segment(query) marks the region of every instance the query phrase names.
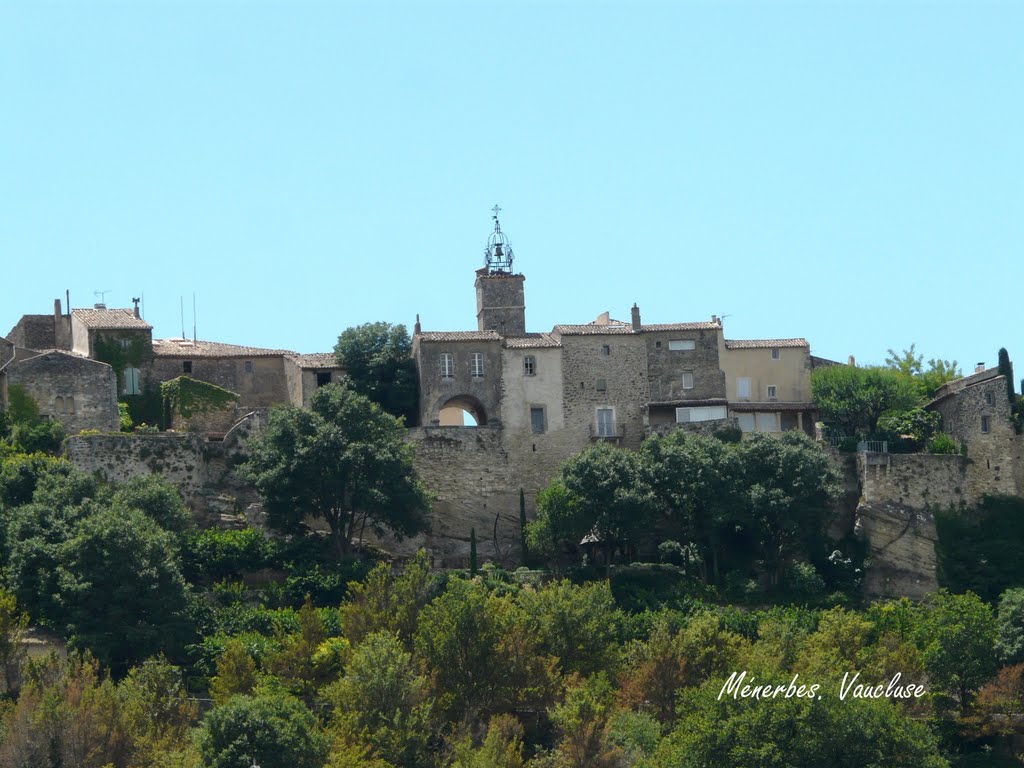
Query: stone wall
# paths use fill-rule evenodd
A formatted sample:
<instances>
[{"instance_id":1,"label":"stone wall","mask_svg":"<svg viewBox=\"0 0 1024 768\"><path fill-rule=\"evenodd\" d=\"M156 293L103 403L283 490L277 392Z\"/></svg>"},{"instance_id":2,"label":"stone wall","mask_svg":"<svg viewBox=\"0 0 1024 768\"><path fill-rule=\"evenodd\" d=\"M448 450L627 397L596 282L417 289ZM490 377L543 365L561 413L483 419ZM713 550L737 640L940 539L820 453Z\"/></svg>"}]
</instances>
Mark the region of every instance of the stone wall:
<instances>
[{"instance_id":1,"label":"stone wall","mask_svg":"<svg viewBox=\"0 0 1024 768\"><path fill-rule=\"evenodd\" d=\"M503 368L501 340L480 339L441 341L427 340L420 338L417 349L417 364L419 380L420 412L420 425L431 426L439 416L439 411L449 400L458 399L462 405L473 404L471 410L482 409L487 423L493 425L500 423ZM441 379L440 356L446 353L452 354L454 358L454 377L450 379ZM473 378L471 368L473 353L482 353L484 357L484 374L482 378Z\"/></svg>"},{"instance_id":2,"label":"stone wall","mask_svg":"<svg viewBox=\"0 0 1024 768\"><path fill-rule=\"evenodd\" d=\"M53 349L57 347L54 315L23 315L18 322L7 335L8 340L16 346L39 350Z\"/></svg>"},{"instance_id":3,"label":"stone wall","mask_svg":"<svg viewBox=\"0 0 1024 768\"><path fill-rule=\"evenodd\" d=\"M975 493L968 481L968 468L970 460L959 455L893 454L863 452L857 454L857 468L862 490L862 501L870 503L894 502L918 509L956 507L976 504L981 496Z\"/></svg>"},{"instance_id":4,"label":"stone wall","mask_svg":"<svg viewBox=\"0 0 1024 768\"><path fill-rule=\"evenodd\" d=\"M245 358L159 356L143 368L143 375L148 383L157 385L183 375L213 384L238 394L240 408L255 408L290 402L292 390L286 370L286 360L283 355ZM184 370L186 361L191 361L191 373Z\"/></svg>"},{"instance_id":5,"label":"stone wall","mask_svg":"<svg viewBox=\"0 0 1024 768\"><path fill-rule=\"evenodd\" d=\"M117 388L116 377L112 368L106 364L82 358L69 353L54 351L11 363L5 370L8 385L21 385L36 402L42 415L61 421L67 434L75 434L82 430L118 431L120 427L116 396Z\"/></svg>"},{"instance_id":6,"label":"stone wall","mask_svg":"<svg viewBox=\"0 0 1024 768\"><path fill-rule=\"evenodd\" d=\"M720 330L694 330L690 331L674 331L644 332L642 336L646 346L650 399L654 401L699 400L725 397L726 387L725 375L719 366L719 342ZM695 349L691 350L671 350L668 343L674 340L693 340ZM684 389L682 385L682 375L684 371L693 372L693 388Z\"/></svg>"},{"instance_id":7,"label":"stone wall","mask_svg":"<svg viewBox=\"0 0 1024 768\"><path fill-rule=\"evenodd\" d=\"M478 331L492 330L505 335L520 335L526 333L524 284L525 279L524 275L488 274L478 273L475 283L477 306Z\"/></svg>"},{"instance_id":8,"label":"stone wall","mask_svg":"<svg viewBox=\"0 0 1024 768\"><path fill-rule=\"evenodd\" d=\"M865 575L864 590L868 595L890 597L906 596L917 600L937 589L935 544L937 539L934 517L930 511L888 501L859 504L857 511L856 531L868 544L868 562Z\"/></svg>"}]
</instances>

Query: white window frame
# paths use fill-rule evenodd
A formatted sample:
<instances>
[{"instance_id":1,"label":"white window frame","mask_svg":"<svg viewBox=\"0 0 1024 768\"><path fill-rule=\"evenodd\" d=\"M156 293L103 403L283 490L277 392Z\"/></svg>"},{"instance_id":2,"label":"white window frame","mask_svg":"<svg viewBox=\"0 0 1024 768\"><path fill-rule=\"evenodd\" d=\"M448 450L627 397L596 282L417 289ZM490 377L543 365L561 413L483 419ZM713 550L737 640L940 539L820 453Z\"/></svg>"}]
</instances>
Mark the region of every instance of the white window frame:
<instances>
[{"instance_id":1,"label":"white window frame","mask_svg":"<svg viewBox=\"0 0 1024 768\"><path fill-rule=\"evenodd\" d=\"M768 400L778 400L777 389L777 385L772 385L767 385L766 390L766 395Z\"/></svg>"},{"instance_id":2,"label":"white window frame","mask_svg":"<svg viewBox=\"0 0 1024 768\"><path fill-rule=\"evenodd\" d=\"M537 368L536 359L535 355L526 355L523 359L523 374L526 376L535 376Z\"/></svg>"},{"instance_id":3,"label":"white window frame","mask_svg":"<svg viewBox=\"0 0 1024 768\"><path fill-rule=\"evenodd\" d=\"M737 400L749 400L751 397L751 386L752 382L750 377L737 377L736 384Z\"/></svg>"},{"instance_id":4,"label":"white window frame","mask_svg":"<svg viewBox=\"0 0 1024 768\"><path fill-rule=\"evenodd\" d=\"M440 376L442 380L450 380L454 379L454 354L445 352L440 354L439 359Z\"/></svg>"},{"instance_id":5,"label":"white window frame","mask_svg":"<svg viewBox=\"0 0 1024 768\"><path fill-rule=\"evenodd\" d=\"M728 418L726 405L716 406L681 407L676 408L676 423L689 423L720 420Z\"/></svg>"},{"instance_id":6,"label":"white window frame","mask_svg":"<svg viewBox=\"0 0 1024 768\"><path fill-rule=\"evenodd\" d=\"M694 389L694 371L683 371L681 375L681 384L683 389Z\"/></svg>"},{"instance_id":7,"label":"white window frame","mask_svg":"<svg viewBox=\"0 0 1024 768\"><path fill-rule=\"evenodd\" d=\"M485 374L484 354L481 352L472 352L471 355L470 366L471 378L476 379L483 379Z\"/></svg>"},{"instance_id":8,"label":"white window frame","mask_svg":"<svg viewBox=\"0 0 1024 768\"><path fill-rule=\"evenodd\" d=\"M596 409L596 415L597 435L600 437L616 437L616 425L615 410L613 406L598 406ZM602 413L606 413L611 414L609 418L602 422Z\"/></svg>"},{"instance_id":9,"label":"white window frame","mask_svg":"<svg viewBox=\"0 0 1024 768\"><path fill-rule=\"evenodd\" d=\"M669 351L690 351L695 350L695 339L677 339L675 340L669 340L668 345Z\"/></svg>"}]
</instances>

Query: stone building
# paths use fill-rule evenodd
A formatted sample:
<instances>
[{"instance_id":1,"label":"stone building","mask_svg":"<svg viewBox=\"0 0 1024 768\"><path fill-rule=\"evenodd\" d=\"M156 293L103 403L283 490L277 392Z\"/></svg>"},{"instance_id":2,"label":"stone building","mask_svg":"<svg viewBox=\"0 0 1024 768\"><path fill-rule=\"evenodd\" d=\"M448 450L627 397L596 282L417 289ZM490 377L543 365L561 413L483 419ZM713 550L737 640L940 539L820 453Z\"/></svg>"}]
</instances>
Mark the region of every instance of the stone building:
<instances>
[{"instance_id":1,"label":"stone building","mask_svg":"<svg viewBox=\"0 0 1024 768\"><path fill-rule=\"evenodd\" d=\"M729 403L729 412L736 417L742 432L776 432L798 429L812 435L817 412L811 398L810 375L813 367L809 343L804 338L742 340L729 340L722 338L720 342L719 358L726 381L726 393Z\"/></svg>"}]
</instances>

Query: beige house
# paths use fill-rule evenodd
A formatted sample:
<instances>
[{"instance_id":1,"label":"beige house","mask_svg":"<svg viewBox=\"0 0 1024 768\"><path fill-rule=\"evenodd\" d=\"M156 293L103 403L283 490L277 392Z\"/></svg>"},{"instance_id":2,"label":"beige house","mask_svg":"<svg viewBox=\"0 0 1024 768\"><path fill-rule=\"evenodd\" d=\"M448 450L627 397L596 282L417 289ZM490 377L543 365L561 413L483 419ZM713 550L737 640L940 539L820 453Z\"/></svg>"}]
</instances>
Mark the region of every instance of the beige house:
<instances>
[{"instance_id":1,"label":"beige house","mask_svg":"<svg viewBox=\"0 0 1024 768\"><path fill-rule=\"evenodd\" d=\"M810 392L810 376L812 365L809 343L804 338L743 340L728 340L720 336L719 362L726 379L726 391L730 416L736 417L743 432L779 432L797 428L813 435L815 411Z\"/></svg>"}]
</instances>

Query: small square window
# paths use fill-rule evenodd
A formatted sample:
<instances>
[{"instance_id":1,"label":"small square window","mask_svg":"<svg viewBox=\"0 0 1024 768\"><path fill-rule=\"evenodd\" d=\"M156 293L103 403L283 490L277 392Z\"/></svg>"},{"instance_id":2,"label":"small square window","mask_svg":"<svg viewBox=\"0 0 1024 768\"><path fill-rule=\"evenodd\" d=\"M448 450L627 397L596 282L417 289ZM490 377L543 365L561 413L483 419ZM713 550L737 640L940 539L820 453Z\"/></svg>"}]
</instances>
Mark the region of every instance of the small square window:
<instances>
[{"instance_id":1,"label":"small square window","mask_svg":"<svg viewBox=\"0 0 1024 768\"><path fill-rule=\"evenodd\" d=\"M773 400L777 398L777 389L776 385L767 385L767 396L769 400Z\"/></svg>"},{"instance_id":2,"label":"small square window","mask_svg":"<svg viewBox=\"0 0 1024 768\"><path fill-rule=\"evenodd\" d=\"M601 352L602 356L610 356L610 345L602 345Z\"/></svg>"},{"instance_id":3,"label":"small square window","mask_svg":"<svg viewBox=\"0 0 1024 768\"><path fill-rule=\"evenodd\" d=\"M596 379L596 391L602 392L606 391L607 387L605 379Z\"/></svg>"},{"instance_id":4,"label":"small square window","mask_svg":"<svg viewBox=\"0 0 1024 768\"><path fill-rule=\"evenodd\" d=\"M656 348L660 349L662 345L662 342L657 340L655 344Z\"/></svg>"},{"instance_id":5,"label":"small square window","mask_svg":"<svg viewBox=\"0 0 1024 768\"><path fill-rule=\"evenodd\" d=\"M692 371L683 371L682 374L682 385L683 389L692 389L694 386L694 375Z\"/></svg>"},{"instance_id":6,"label":"small square window","mask_svg":"<svg viewBox=\"0 0 1024 768\"><path fill-rule=\"evenodd\" d=\"M536 358L532 355L528 355L524 357L524 375L529 376L534 376L536 373Z\"/></svg>"},{"instance_id":7,"label":"small square window","mask_svg":"<svg viewBox=\"0 0 1024 768\"><path fill-rule=\"evenodd\" d=\"M190 374L193 370L193 365L191 360L183 361L183 373Z\"/></svg>"},{"instance_id":8,"label":"small square window","mask_svg":"<svg viewBox=\"0 0 1024 768\"><path fill-rule=\"evenodd\" d=\"M322 387L330 384L332 379L332 375L330 371L322 371L316 373L316 379L317 387Z\"/></svg>"},{"instance_id":9,"label":"small square window","mask_svg":"<svg viewBox=\"0 0 1024 768\"><path fill-rule=\"evenodd\" d=\"M248 374L253 373L253 365L252 361L245 361L244 366L244 372Z\"/></svg>"},{"instance_id":10,"label":"small square window","mask_svg":"<svg viewBox=\"0 0 1024 768\"><path fill-rule=\"evenodd\" d=\"M780 349L774 347L771 351L771 357L774 361L780 359Z\"/></svg>"},{"instance_id":11,"label":"small square window","mask_svg":"<svg viewBox=\"0 0 1024 768\"><path fill-rule=\"evenodd\" d=\"M981 416L981 433L989 433L989 416Z\"/></svg>"}]
</instances>

